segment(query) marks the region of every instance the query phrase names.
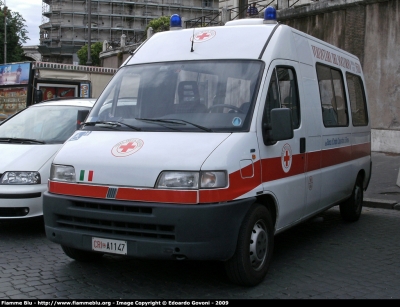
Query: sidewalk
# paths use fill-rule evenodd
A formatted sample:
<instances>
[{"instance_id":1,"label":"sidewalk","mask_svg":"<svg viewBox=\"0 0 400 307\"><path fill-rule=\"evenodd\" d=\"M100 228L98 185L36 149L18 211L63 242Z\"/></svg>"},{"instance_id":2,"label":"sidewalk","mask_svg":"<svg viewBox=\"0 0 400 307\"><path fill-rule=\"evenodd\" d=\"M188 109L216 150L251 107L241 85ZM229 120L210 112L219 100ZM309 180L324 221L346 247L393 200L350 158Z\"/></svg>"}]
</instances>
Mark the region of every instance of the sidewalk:
<instances>
[{"instance_id":1,"label":"sidewalk","mask_svg":"<svg viewBox=\"0 0 400 307\"><path fill-rule=\"evenodd\" d=\"M372 152L372 174L369 185L366 191L364 191L364 201L363 206L368 207L400 210L400 187L396 185L398 177L400 165L400 154L376 152Z\"/></svg>"}]
</instances>

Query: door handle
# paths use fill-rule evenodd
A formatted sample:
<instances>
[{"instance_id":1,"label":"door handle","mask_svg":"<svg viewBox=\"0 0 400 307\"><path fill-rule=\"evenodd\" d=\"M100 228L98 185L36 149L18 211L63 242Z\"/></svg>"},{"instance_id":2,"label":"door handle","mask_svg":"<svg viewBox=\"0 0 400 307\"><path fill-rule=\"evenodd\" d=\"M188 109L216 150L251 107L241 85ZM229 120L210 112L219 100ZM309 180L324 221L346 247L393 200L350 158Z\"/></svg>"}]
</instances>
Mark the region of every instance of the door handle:
<instances>
[{"instance_id":1,"label":"door handle","mask_svg":"<svg viewBox=\"0 0 400 307\"><path fill-rule=\"evenodd\" d=\"M307 138L303 137L301 138L300 139L300 153L305 153L306 149L306 139Z\"/></svg>"}]
</instances>

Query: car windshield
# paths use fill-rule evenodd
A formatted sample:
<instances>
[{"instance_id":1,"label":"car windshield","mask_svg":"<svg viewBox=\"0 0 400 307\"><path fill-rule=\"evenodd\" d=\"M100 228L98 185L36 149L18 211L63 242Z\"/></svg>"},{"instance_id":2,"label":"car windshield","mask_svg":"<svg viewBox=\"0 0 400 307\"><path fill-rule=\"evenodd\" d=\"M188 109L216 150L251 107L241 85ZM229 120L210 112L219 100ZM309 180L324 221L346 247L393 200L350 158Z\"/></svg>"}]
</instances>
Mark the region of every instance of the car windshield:
<instances>
[{"instance_id":1,"label":"car windshield","mask_svg":"<svg viewBox=\"0 0 400 307\"><path fill-rule=\"evenodd\" d=\"M103 129L111 130L110 123L120 123L113 125L112 130L169 131L224 132L235 132L248 131L263 67L263 61L247 60L221 60L217 61L193 61L158 63L132 65L121 68L112 80L98 100L88 118L84 130Z\"/></svg>"},{"instance_id":2,"label":"car windshield","mask_svg":"<svg viewBox=\"0 0 400 307\"><path fill-rule=\"evenodd\" d=\"M79 127L77 122L83 115L77 115L89 111L89 108L84 107L70 106L44 105L42 106L38 106L30 107L22 111L0 125L0 142L32 143L34 141L38 141L44 143L60 144L65 142L74 132ZM78 113L79 109L82 111Z\"/></svg>"}]
</instances>

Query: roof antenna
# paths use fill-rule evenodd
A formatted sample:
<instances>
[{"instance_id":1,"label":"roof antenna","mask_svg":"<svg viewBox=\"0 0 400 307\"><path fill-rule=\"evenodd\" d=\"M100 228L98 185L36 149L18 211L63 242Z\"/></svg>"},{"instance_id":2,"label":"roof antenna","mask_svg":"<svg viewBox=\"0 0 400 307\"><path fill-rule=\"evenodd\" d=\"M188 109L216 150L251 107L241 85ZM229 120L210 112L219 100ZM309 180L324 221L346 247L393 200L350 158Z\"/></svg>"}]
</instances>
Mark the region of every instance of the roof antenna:
<instances>
[{"instance_id":1,"label":"roof antenna","mask_svg":"<svg viewBox=\"0 0 400 307\"><path fill-rule=\"evenodd\" d=\"M194 40L194 36L195 28L193 28L192 45L191 43L191 52L195 51L194 50L193 48Z\"/></svg>"}]
</instances>

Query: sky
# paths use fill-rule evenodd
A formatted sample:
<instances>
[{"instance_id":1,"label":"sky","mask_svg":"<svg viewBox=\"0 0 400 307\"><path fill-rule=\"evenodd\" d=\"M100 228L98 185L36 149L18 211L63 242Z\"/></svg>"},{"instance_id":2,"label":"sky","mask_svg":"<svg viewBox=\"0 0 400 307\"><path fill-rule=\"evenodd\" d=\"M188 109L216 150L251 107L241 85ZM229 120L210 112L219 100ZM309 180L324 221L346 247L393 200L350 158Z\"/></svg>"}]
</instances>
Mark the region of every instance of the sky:
<instances>
[{"instance_id":1,"label":"sky","mask_svg":"<svg viewBox=\"0 0 400 307\"><path fill-rule=\"evenodd\" d=\"M8 8L14 12L19 12L21 16L25 19L26 30L28 31L27 36L30 39L23 43L24 46L39 45L39 27L42 23L42 0L3 0Z\"/></svg>"}]
</instances>

